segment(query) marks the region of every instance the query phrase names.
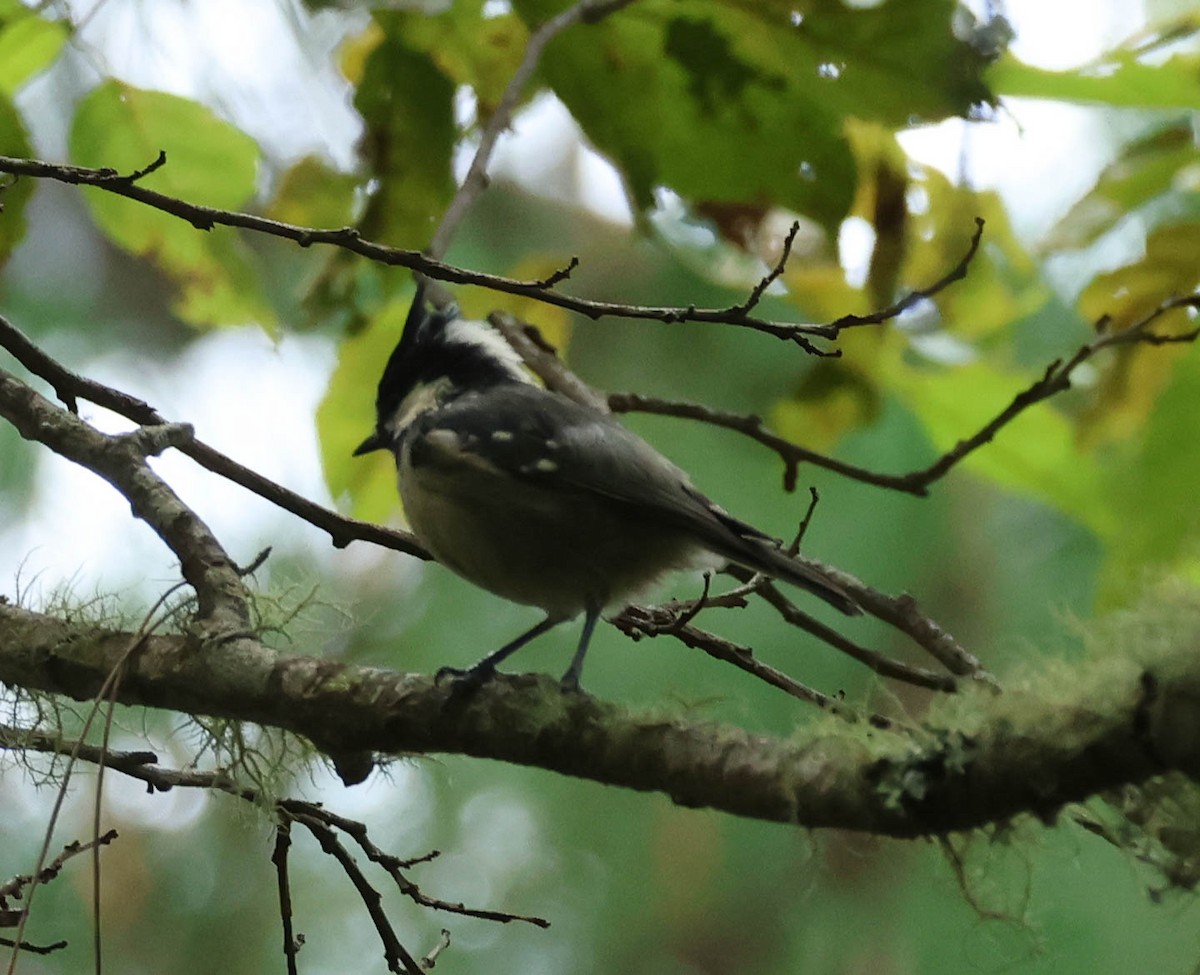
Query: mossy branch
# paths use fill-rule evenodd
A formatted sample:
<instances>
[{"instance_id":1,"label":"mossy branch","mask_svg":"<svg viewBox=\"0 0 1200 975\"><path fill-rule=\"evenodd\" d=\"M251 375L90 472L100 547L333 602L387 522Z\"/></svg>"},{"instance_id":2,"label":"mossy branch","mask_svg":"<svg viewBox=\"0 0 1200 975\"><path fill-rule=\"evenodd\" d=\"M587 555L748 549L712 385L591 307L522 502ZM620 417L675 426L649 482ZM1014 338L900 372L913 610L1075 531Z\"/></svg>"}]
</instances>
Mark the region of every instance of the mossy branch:
<instances>
[{"instance_id":1,"label":"mossy branch","mask_svg":"<svg viewBox=\"0 0 1200 975\"><path fill-rule=\"evenodd\" d=\"M740 729L665 715L639 714L582 694L564 695L548 677L499 677L467 702L452 700L449 690L426 677L278 653L250 639L210 644L199 652L182 637L152 636L130 661L120 688L121 702L255 722L305 735L328 753L457 753L527 765L631 789L662 792L680 804L810 827L836 827L901 837L943 834L1030 813L1046 818L1092 794L1175 769L1197 778L1200 763L1200 600L1191 600L1136 646L1056 668L998 696L982 690L944 703L920 733L904 736L863 726L823 723L783 739L752 735ZM84 698L93 696L129 642L129 635L0 604L0 682Z\"/></svg>"}]
</instances>

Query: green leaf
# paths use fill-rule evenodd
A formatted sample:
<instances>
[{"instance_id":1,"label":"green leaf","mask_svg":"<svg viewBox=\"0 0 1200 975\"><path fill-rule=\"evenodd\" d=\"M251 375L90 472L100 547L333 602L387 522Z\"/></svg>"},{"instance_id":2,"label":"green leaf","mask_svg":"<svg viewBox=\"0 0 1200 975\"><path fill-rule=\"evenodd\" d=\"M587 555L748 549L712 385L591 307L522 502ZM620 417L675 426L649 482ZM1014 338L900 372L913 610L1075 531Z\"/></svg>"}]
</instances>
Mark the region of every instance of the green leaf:
<instances>
[{"instance_id":1,"label":"green leaf","mask_svg":"<svg viewBox=\"0 0 1200 975\"><path fill-rule=\"evenodd\" d=\"M399 247L419 249L429 243L439 218L455 189L451 165L456 133L453 117L454 83L438 70L429 56L413 49L407 38L408 16L378 16L385 35L368 56L354 102L367 127L361 144L366 161L378 185L360 225L365 235Z\"/></svg>"},{"instance_id":2,"label":"green leaf","mask_svg":"<svg viewBox=\"0 0 1200 975\"><path fill-rule=\"evenodd\" d=\"M511 12L493 16L485 12L485 0L455 0L445 11L433 16L409 16L404 19L403 37L410 47L429 56L441 73L458 85L470 86L477 99L477 110L481 120L489 117L523 57L528 38L524 23Z\"/></svg>"},{"instance_id":3,"label":"green leaf","mask_svg":"<svg viewBox=\"0 0 1200 975\"><path fill-rule=\"evenodd\" d=\"M367 127L359 147L373 188L357 226L364 236L401 248L420 249L429 244L438 222L456 188L452 173L452 157L457 135L453 113L454 83L439 70L431 54L413 48L430 39L422 34L424 17L413 14L378 13L375 24L344 51L343 64L348 77L358 79L354 103ZM344 320L351 330L362 328L396 297L407 291L411 279L407 270L380 266L343 251L332 252L305 298L305 310L314 321Z\"/></svg>"},{"instance_id":4,"label":"green leaf","mask_svg":"<svg viewBox=\"0 0 1200 975\"><path fill-rule=\"evenodd\" d=\"M1093 188L1055 225L1041 245L1045 251L1082 248L1091 244L1136 211L1143 223L1153 226L1163 220L1178 219L1189 211L1200 211L1200 150L1195 141L1191 114L1184 118L1157 124L1150 133L1134 140L1124 147L1117 159L1102 171Z\"/></svg>"},{"instance_id":5,"label":"green leaf","mask_svg":"<svg viewBox=\"0 0 1200 975\"><path fill-rule=\"evenodd\" d=\"M1197 256L1200 252L1200 220L1160 227L1148 236L1142 259L1095 278L1079 297L1080 314L1094 321L1104 317L1110 330L1121 331L1150 314L1167 296L1195 291L1200 280ZM1138 432L1157 408L1158 398L1172 375L1176 358L1194 352L1187 346L1163 347L1138 344L1117 349L1094 391L1092 404L1080 417L1080 432L1085 444L1096 445L1129 438ZM1179 308L1162 317L1153 328L1159 334L1179 334L1189 327L1188 312Z\"/></svg>"},{"instance_id":6,"label":"green leaf","mask_svg":"<svg viewBox=\"0 0 1200 975\"><path fill-rule=\"evenodd\" d=\"M1135 108L1173 108L1193 109L1200 104L1200 54L1178 54L1161 64L1142 64L1132 52L1119 51L1084 68L1066 71L1053 71L1029 66L1008 55L1000 59L988 73L988 80L998 94Z\"/></svg>"},{"instance_id":7,"label":"green leaf","mask_svg":"<svg viewBox=\"0 0 1200 975\"><path fill-rule=\"evenodd\" d=\"M11 96L28 80L48 67L58 55L70 33L62 22L48 21L32 14L0 25L0 92Z\"/></svg>"},{"instance_id":8,"label":"green leaf","mask_svg":"<svg viewBox=\"0 0 1200 975\"><path fill-rule=\"evenodd\" d=\"M1190 346L1175 360L1169 383L1149 415L1140 436L1127 449L1115 452L1107 469L1106 488L1111 492L1115 509L1131 515L1122 519L1119 530L1108 534L1106 549L1108 557L1102 577L1104 601L1110 605L1122 605L1134 595L1143 581L1165 571L1200 578L1200 507L1197 503L1197 487L1200 483L1200 450L1196 449L1197 405L1200 401L1200 349Z\"/></svg>"},{"instance_id":9,"label":"green leaf","mask_svg":"<svg viewBox=\"0 0 1200 975\"><path fill-rule=\"evenodd\" d=\"M362 180L356 176L336 171L316 157L308 156L293 164L283 175L274 197L266 208L266 215L272 219L301 226L323 228L338 228L352 223Z\"/></svg>"},{"instance_id":10,"label":"green leaf","mask_svg":"<svg viewBox=\"0 0 1200 975\"><path fill-rule=\"evenodd\" d=\"M1050 290L1041 277L1040 269L1013 230L1005 204L996 193L957 186L937 170L926 169L916 184L924 191L929 203L922 213L912 215L909 242L910 256L904 268L905 287L923 287L942 278L964 258L978 217L985 220L982 242L965 276L934 296L944 330L975 341L1000 334L1015 322L1033 314L1049 300Z\"/></svg>"},{"instance_id":11,"label":"green leaf","mask_svg":"<svg viewBox=\"0 0 1200 975\"><path fill-rule=\"evenodd\" d=\"M78 106L70 134L70 155L77 164L133 172L145 167L165 150L167 163L139 180L139 184L194 204L237 210L245 205L255 192L259 152L254 140L197 103L174 95L134 88L113 80L96 87ZM192 324L223 325L256 322L271 328L276 319L257 279L249 253L232 228L216 227L206 233L168 213L97 190L85 196L98 227L118 246L154 262L180 287L175 313Z\"/></svg>"},{"instance_id":12,"label":"green leaf","mask_svg":"<svg viewBox=\"0 0 1200 975\"><path fill-rule=\"evenodd\" d=\"M29 179L15 180L6 176L0 183L0 265L4 264L26 232L25 209L34 187L34 181ZM19 114L7 95L0 91L0 154L20 158L32 155L32 147Z\"/></svg>"},{"instance_id":13,"label":"green leaf","mask_svg":"<svg viewBox=\"0 0 1200 975\"><path fill-rule=\"evenodd\" d=\"M394 461L385 451L356 458L351 453L375 428L374 397L383 367L399 339L411 300L411 289L408 295L388 305L359 333L343 341L339 349L338 362L317 413L317 426L326 481L335 500L341 503L348 499L350 511L356 518L385 523L393 517L398 507Z\"/></svg>"},{"instance_id":14,"label":"green leaf","mask_svg":"<svg viewBox=\"0 0 1200 975\"><path fill-rule=\"evenodd\" d=\"M950 35L951 3L893 0L877 10L853 10L837 0L752 5L681 0L648 0L617 12L596 26L572 30L556 38L543 55L541 74L579 122L593 143L622 170L639 206L650 206L655 188L666 185L690 200L781 206L807 214L832 230L849 210L856 182L855 165L844 131L848 117L883 120L896 125L964 112L990 96L978 78L979 56ZM515 7L530 25L544 21L563 5L553 0L517 0Z\"/></svg>"},{"instance_id":15,"label":"green leaf","mask_svg":"<svg viewBox=\"0 0 1200 975\"><path fill-rule=\"evenodd\" d=\"M1053 405L1044 403L1032 407L1002 429L992 442L970 454L963 464L968 469L998 484L1044 501L1102 535L1108 535L1117 521L1105 497L1097 459L1078 450L1071 424ZM1017 392L1029 385L1030 378L1008 373L984 362L938 371L899 364L892 370L892 388L920 419L938 451L947 451L962 439L975 433L1011 402Z\"/></svg>"}]
</instances>

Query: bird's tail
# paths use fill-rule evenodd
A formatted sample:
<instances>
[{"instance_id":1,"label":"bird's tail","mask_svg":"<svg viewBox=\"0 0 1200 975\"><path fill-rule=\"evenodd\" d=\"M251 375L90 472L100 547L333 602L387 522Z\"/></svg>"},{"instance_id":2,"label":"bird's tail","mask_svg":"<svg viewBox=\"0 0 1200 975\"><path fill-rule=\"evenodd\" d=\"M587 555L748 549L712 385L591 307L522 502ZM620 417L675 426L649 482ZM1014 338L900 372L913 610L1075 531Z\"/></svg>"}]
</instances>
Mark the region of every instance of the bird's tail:
<instances>
[{"instance_id":1,"label":"bird's tail","mask_svg":"<svg viewBox=\"0 0 1200 975\"><path fill-rule=\"evenodd\" d=\"M745 539L744 554L729 553L733 561L751 570L794 585L813 594L847 615L861 615L862 609L855 599L840 585L829 577L819 568L774 546L769 542L756 539Z\"/></svg>"}]
</instances>

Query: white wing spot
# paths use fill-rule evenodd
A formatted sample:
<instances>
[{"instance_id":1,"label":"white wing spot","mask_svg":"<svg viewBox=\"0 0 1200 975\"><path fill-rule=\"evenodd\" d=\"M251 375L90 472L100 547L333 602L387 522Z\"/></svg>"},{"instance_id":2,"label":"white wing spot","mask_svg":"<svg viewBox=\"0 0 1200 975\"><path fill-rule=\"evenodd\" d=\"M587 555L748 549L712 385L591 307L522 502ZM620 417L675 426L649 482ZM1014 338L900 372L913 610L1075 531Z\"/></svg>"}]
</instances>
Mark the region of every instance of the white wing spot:
<instances>
[{"instance_id":1,"label":"white wing spot","mask_svg":"<svg viewBox=\"0 0 1200 975\"><path fill-rule=\"evenodd\" d=\"M554 461L547 458L542 458L535 463L534 468L538 471L544 473L551 473L558 470L559 465Z\"/></svg>"},{"instance_id":2,"label":"white wing spot","mask_svg":"<svg viewBox=\"0 0 1200 975\"><path fill-rule=\"evenodd\" d=\"M424 439L430 446L449 452L460 452L461 448L459 437L454 431L443 429L436 429L429 432Z\"/></svg>"},{"instance_id":3,"label":"white wing spot","mask_svg":"<svg viewBox=\"0 0 1200 975\"><path fill-rule=\"evenodd\" d=\"M491 439L495 442L510 442L514 439L514 435L511 431L503 430L496 430L491 433Z\"/></svg>"}]
</instances>

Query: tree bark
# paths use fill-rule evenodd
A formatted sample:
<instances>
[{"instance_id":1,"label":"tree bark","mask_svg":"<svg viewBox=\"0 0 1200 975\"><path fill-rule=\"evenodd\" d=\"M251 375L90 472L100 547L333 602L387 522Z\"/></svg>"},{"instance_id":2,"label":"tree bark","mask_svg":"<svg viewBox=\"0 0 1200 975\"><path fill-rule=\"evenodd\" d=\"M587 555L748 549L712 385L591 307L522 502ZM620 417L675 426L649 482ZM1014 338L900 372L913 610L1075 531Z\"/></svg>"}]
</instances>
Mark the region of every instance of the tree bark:
<instances>
[{"instance_id":1,"label":"tree bark","mask_svg":"<svg viewBox=\"0 0 1200 975\"><path fill-rule=\"evenodd\" d=\"M1027 812L1050 819L1067 803L1171 770L1200 774L1200 609L1190 631L1140 656L1111 654L1071 666L1060 664L1027 688L995 694L981 688L952 703L956 717L933 718L911 735L866 726L820 722L785 739L752 735L738 728L664 715L638 714L582 693L564 694L548 677L500 676L465 701L431 678L277 652L248 637L198 642L182 635L144 637L0 604L0 682L85 699L93 697L115 666L124 667L117 697L123 703L254 722L297 732L334 757L362 753L456 753L537 767L625 788L665 793L677 803L814 828L827 826L906 838L969 829Z\"/></svg>"}]
</instances>

